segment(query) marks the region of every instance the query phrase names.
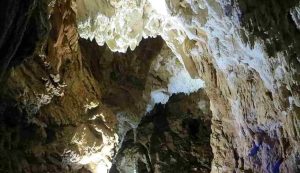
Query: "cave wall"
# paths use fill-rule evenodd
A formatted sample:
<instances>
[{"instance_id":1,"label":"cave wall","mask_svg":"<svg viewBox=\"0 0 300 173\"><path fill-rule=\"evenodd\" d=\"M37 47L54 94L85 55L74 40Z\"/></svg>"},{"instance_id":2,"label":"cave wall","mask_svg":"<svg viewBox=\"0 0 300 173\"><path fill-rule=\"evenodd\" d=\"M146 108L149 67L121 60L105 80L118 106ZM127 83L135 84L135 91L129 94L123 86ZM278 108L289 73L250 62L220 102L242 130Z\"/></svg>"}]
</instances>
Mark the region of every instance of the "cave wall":
<instances>
[{"instance_id":1,"label":"cave wall","mask_svg":"<svg viewBox=\"0 0 300 173\"><path fill-rule=\"evenodd\" d=\"M197 0L191 1L167 0L158 2L150 0L132 1L128 0L110 1L99 0L29 1L20 1L0 2L2 23L0 40L1 60L1 135L1 171L12 172L44 172L104 171L114 162L113 158L132 129L139 128L140 121L145 114L155 108L156 103L166 103L172 94L179 92L191 93L203 86L210 101L210 108L212 112L210 145L214 154L210 172L299 172L299 149L300 145L299 112L299 0L282 1L218 0ZM177 76L184 84L173 91L170 82ZM162 38L146 39L158 36Z\"/></svg>"},{"instance_id":2,"label":"cave wall","mask_svg":"<svg viewBox=\"0 0 300 173\"><path fill-rule=\"evenodd\" d=\"M93 12L89 17L80 15L77 19L80 36L87 39L96 39L99 45L107 43L111 50L124 52L128 47L133 48L138 44L142 37L151 37L160 35L187 70L192 77L201 79L205 81L205 88L211 103L211 109L213 113L211 143L213 149L214 157L212 164L212 172L228 172L239 171L266 172L270 171L297 172L299 161L299 67L298 46L299 28L298 1L259 1L203 0L188 1L170 0L157 2L150 1L129 2L125 1L110 1L110 7L115 9L108 15L100 9L97 13ZM82 0L83 3L92 4L96 1Z\"/></svg>"},{"instance_id":3,"label":"cave wall","mask_svg":"<svg viewBox=\"0 0 300 173\"><path fill-rule=\"evenodd\" d=\"M168 81L172 80L176 84L183 77L189 76L182 64L177 62L176 58L160 37L153 39L144 39L135 50L124 53L113 53L107 45L100 47L95 40L88 41L78 37L76 22L77 9L73 1L68 0L64 1L43 1L43 3L34 4L37 12L32 14L32 18L42 20L38 21L32 20L37 24L45 22L44 31L40 31L32 22L19 48L20 52L13 56L12 65L5 69L5 76L1 85L1 140L1 172L101 172L109 169L125 134L134 127L136 128L145 112L150 111L156 103L161 102L151 97L151 92L164 94L169 98L173 93L194 91L202 86L193 86L202 81L189 78L184 80L194 81L194 85L187 89L183 87L168 89ZM171 59L162 59L166 56Z\"/></svg>"},{"instance_id":4,"label":"cave wall","mask_svg":"<svg viewBox=\"0 0 300 173\"><path fill-rule=\"evenodd\" d=\"M120 148L114 160L110 173L144 172L162 172L166 173L170 172L180 172L184 173L193 172L211 172L212 151L210 146L211 122L211 112L209 109L209 101L203 89L201 89L196 92L194 92L189 95L182 93L175 94L170 97L167 103L163 104L156 104L152 110L144 116L136 129L132 129L127 132Z\"/></svg>"},{"instance_id":5,"label":"cave wall","mask_svg":"<svg viewBox=\"0 0 300 173\"><path fill-rule=\"evenodd\" d=\"M32 54L37 46L36 44L43 39L46 35L49 26L48 22L44 21L47 14L47 3L43 1L28 0L24 1L15 0L10 2L2 1L0 5L1 7L1 27L0 48L1 56L0 79L7 77L5 72L10 68L21 63L25 59Z\"/></svg>"}]
</instances>

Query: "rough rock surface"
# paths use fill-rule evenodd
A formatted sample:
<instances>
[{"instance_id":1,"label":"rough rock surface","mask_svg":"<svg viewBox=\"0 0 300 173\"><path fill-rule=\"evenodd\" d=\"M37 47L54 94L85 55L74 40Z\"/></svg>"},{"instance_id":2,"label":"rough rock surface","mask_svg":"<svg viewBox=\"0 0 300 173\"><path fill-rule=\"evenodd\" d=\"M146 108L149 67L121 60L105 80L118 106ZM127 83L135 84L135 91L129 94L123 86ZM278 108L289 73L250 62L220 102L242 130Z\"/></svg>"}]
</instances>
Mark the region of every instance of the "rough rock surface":
<instances>
[{"instance_id":1,"label":"rough rock surface","mask_svg":"<svg viewBox=\"0 0 300 173\"><path fill-rule=\"evenodd\" d=\"M211 122L211 113L209 109L209 101L204 91L200 90L189 95L182 93L173 95L165 105L157 104L152 111L145 115L137 128L127 132L121 147L115 159L114 164L110 172L114 173L141 172L160 172L164 173L179 172L185 173L186 172L210 172L211 168L212 152L211 150L209 137L211 132L210 126Z\"/></svg>"},{"instance_id":2,"label":"rough rock surface","mask_svg":"<svg viewBox=\"0 0 300 173\"><path fill-rule=\"evenodd\" d=\"M205 83L205 89L211 102L211 109L213 113L212 124L212 134L211 143L214 155L212 166L212 172L228 172L246 170L258 172L276 171L280 169L284 172L297 172L299 160L299 50L298 11L299 2L295 0L289 1L235 1L225 0L219 1L207 0L183 1L169 0L157 2L153 1L133 1L129 2L122 1L110 1L111 12L109 16L100 9L98 12L93 11L94 15L80 16L77 18L80 37L97 39L100 45L106 42L113 51L125 51L129 45L132 49L144 37L156 35L161 35L168 45L193 77L199 76ZM108 25L104 28L98 27L102 18L106 19ZM86 0L81 2L93 3L93 1ZM132 13L138 14L133 17Z\"/></svg>"},{"instance_id":3,"label":"rough rock surface","mask_svg":"<svg viewBox=\"0 0 300 173\"><path fill-rule=\"evenodd\" d=\"M13 0L0 2L1 25L0 30L0 97L0 163L0 172L105 172L113 165L111 171L128 172L174 172L173 164L182 164L184 171L199 172L300 172L300 100L299 96L300 68L299 0L291 0L158 0L65 0L59 1ZM202 132L210 133L210 146L207 142L208 136L204 135L201 141L196 139L202 134L181 136L184 130L189 131L184 120L201 118L200 125L207 128ZM204 98L204 92L198 88L203 88L210 102L211 117L209 111L202 116L204 108L194 104ZM185 96L182 94L171 96L178 93L193 94ZM158 102L167 106L156 105ZM177 125L182 122L181 128ZM207 129L211 125L211 131Z\"/></svg>"},{"instance_id":4,"label":"rough rock surface","mask_svg":"<svg viewBox=\"0 0 300 173\"><path fill-rule=\"evenodd\" d=\"M107 46L99 47L95 41L91 42L79 38L77 32L75 18L77 10L73 1L64 1L58 2L52 1L48 4L48 15L40 16L42 20L49 20L44 29L45 36L29 39L29 35L24 38L27 44L21 45L18 51L33 47L29 52L14 55L9 70L4 70L5 75L1 84L1 140L1 172L103 172L110 168L115 154L128 130L138 126L140 120L145 113L153 108L155 104L160 102L155 94L152 99L152 90L156 93L165 93L169 97L174 93L184 92L188 93L199 89L203 85L199 79L195 80L190 77L181 63L177 62L176 58L160 38L144 40L135 50L127 53L112 53ZM43 4L38 4L36 8L47 11ZM187 84L177 85L180 79L186 80ZM189 87L184 87L191 81L193 85ZM169 80L175 84L168 87ZM169 59L163 59L166 55ZM5 56L2 61L6 61Z\"/></svg>"},{"instance_id":5,"label":"rough rock surface","mask_svg":"<svg viewBox=\"0 0 300 173\"><path fill-rule=\"evenodd\" d=\"M91 161L98 163L104 163L106 167L110 167L108 159L114 154L110 153L117 141L113 127L116 123L116 119L112 112L103 105L97 102L100 97L100 91L96 81L89 72L87 66L87 61L83 61L85 57L81 55L78 42L78 35L76 31L75 19L75 15L74 11L71 7L71 1L63 1L61 2L51 2L49 7L51 10L47 16L34 16L37 17L46 17L45 20L49 17L51 28L45 30L48 34L40 43L36 48L35 42L29 42L18 49L22 51L31 46L35 47L35 51L30 56L26 54L15 55L15 59L27 56L26 60L20 65L10 69L7 73L6 78L1 85L1 135L1 155L1 172L77 172L66 164L65 158L73 158L67 160L77 165L78 172L87 172L87 169L78 166L85 164L86 157L90 158L92 154L105 153L108 157L100 158ZM95 116L102 113L109 115L104 121L101 116ZM92 162L87 168L93 170L96 164Z\"/></svg>"}]
</instances>

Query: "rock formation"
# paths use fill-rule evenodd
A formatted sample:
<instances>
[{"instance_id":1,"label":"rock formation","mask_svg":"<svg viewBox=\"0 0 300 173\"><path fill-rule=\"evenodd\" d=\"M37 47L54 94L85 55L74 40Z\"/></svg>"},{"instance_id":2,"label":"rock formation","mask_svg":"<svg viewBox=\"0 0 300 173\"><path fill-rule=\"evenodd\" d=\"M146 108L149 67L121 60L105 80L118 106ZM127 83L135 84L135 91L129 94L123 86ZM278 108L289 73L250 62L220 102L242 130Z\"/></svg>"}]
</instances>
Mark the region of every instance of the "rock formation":
<instances>
[{"instance_id":1,"label":"rock formation","mask_svg":"<svg viewBox=\"0 0 300 173\"><path fill-rule=\"evenodd\" d=\"M99 173L106 172L116 173L147 172L161 173L170 172L211 172L215 173L238 172L276 172L292 173L300 171L300 41L300 2L296 0L276 0L132 0L13 0L0 2L1 25L0 30L0 153L0 172L24 173L57 172Z\"/></svg>"}]
</instances>

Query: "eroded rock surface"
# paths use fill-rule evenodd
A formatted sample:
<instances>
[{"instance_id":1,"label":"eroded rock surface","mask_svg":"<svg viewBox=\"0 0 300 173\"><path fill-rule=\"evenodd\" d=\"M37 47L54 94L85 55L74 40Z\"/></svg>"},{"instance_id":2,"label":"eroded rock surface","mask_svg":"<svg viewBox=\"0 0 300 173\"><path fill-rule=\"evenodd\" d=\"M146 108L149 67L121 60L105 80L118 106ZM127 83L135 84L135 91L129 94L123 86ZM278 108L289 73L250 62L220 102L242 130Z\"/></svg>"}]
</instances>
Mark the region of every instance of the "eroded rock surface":
<instances>
[{"instance_id":1,"label":"eroded rock surface","mask_svg":"<svg viewBox=\"0 0 300 173\"><path fill-rule=\"evenodd\" d=\"M113 51L122 51L133 43L138 43L141 37L146 37L160 34L177 57L184 63L185 67L193 77L199 76L205 83L205 89L211 102L211 109L213 113L212 124L212 134L211 143L214 155L212 167L212 172L228 172L246 170L257 172L277 171L290 172L297 172L299 159L299 75L299 49L297 23L298 15L297 11L298 1L266 1L262 2L248 1L213 1L209 0L189 1L178 1L168 0L159 2L151 1L134 1L126 5L137 10L140 17L138 30L134 30L133 26L127 23L131 18L133 11L126 11L127 6L117 5L127 2L122 0L110 5L115 9L111 16L105 16L112 20L107 28L121 28L124 24L128 29L119 34L118 29L114 32L107 32L96 27L89 31L90 26L96 25L98 20L97 16L106 15L100 10L95 16L90 16L87 24L83 16L78 18L79 31L81 36L85 38L101 38L100 44L115 38L116 42L110 46ZM118 17L119 12L123 12L125 19ZM102 32L109 34L109 39L105 36Z\"/></svg>"},{"instance_id":2,"label":"eroded rock surface","mask_svg":"<svg viewBox=\"0 0 300 173\"><path fill-rule=\"evenodd\" d=\"M299 0L262 1L246 0L141 0L137 1L125 0L104 0L22 1L14 0L7 2L1 2L3 25L0 30L1 67L0 71L1 93L0 113L1 117L1 132L0 141L1 161L0 172L102 172L108 170L114 162L113 170L147 172L160 172L175 171L173 165L181 163L185 171L224 172L299 172L300 152L299 49ZM204 88L210 103L211 118L199 117L204 127L211 126L210 140L213 157L211 164L211 153L201 153L204 148L210 149L207 142L197 145L199 141L190 136L181 136L184 131L177 129L178 122L187 118L196 119L203 113L194 113L199 108L193 104L188 115L186 103L199 99L196 94L200 88ZM187 94L194 93L189 96L172 96L181 92ZM172 106L180 111L173 113ZM143 133L151 137L144 139ZM154 106L159 103L167 106ZM177 102L176 97L183 99ZM177 157L189 158L181 160ZM162 152L158 152L162 146Z\"/></svg>"}]
</instances>

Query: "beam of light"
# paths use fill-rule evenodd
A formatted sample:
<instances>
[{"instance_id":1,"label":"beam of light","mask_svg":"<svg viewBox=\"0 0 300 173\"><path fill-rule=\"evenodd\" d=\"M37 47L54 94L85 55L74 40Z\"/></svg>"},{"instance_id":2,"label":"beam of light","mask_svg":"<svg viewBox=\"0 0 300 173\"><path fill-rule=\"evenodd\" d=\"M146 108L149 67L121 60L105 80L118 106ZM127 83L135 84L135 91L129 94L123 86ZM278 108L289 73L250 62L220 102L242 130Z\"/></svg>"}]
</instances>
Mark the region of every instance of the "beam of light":
<instances>
[{"instance_id":1,"label":"beam of light","mask_svg":"<svg viewBox=\"0 0 300 173\"><path fill-rule=\"evenodd\" d=\"M165 0L148 0L154 10L158 13L164 15L169 15L167 6Z\"/></svg>"}]
</instances>

